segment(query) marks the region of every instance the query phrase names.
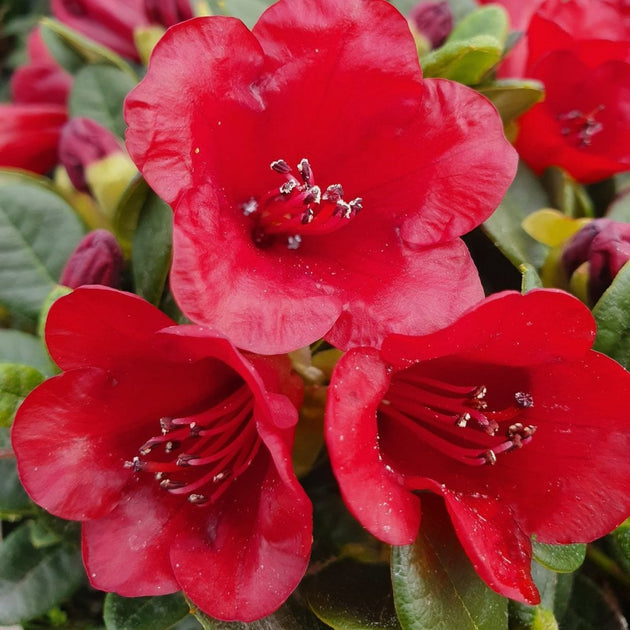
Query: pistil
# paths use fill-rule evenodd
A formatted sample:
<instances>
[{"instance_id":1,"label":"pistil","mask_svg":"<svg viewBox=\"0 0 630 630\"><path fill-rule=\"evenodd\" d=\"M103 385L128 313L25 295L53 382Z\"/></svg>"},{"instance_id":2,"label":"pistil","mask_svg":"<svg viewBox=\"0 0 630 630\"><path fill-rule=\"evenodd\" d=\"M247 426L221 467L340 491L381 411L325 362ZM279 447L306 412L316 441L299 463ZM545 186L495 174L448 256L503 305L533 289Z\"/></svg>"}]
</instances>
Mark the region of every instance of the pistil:
<instances>
[{"instance_id":1,"label":"pistil","mask_svg":"<svg viewBox=\"0 0 630 630\"><path fill-rule=\"evenodd\" d=\"M139 447L139 455L124 464L136 473L145 472L152 473L162 489L176 495L186 495L189 502L196 505L207 505L217 500L229 486L229 483L245 472L260 449L261 442L253 417L254 402L251 391L244 383L219 403L198 414L179 418L164 417L159 420L160 434L151 438Z\"/></svg>"},{"instance_id":2,"label":"pistil","mask_svg":"<svg viewBox=\"0 0 630 630\"><path fill-rule=\"evenodd\" d=\"M395 376L385 397L377 409L380 420L400 424L429 446L456 461L471 466L495 465L498 456L523 447L531 442L536 429L535 425L526 425L518 421L524 410L534 406L533 397L528 392L515 391L513 403L500 409L490 409L486 397L488 390L484 385L462 386L426 377L409 368Z\"/></svg>"},{"instance_id":3,"label":"pistil","mask_svg":"<svg viewBox=\"0 0 630 630\"><path fill-rule=\"evenodd\" d=\"M259 198L251 198L240 205L245 216L251 217L255 224L252 230L252 239L257 246L263 248L268 247L274 243L277 237L282 235L286 237L286 244L289 249L298 249L304 235L313 235L330 233L344 226L362 210L362 200L359 196L346 203L344 199L344 191L341 184L335 183L322 190L315 182L313 170L308 160L304 157L297 166L297 175L285 160L279 159L272 162L269 167L285 181Z\"/></svg>"}]
</instances>

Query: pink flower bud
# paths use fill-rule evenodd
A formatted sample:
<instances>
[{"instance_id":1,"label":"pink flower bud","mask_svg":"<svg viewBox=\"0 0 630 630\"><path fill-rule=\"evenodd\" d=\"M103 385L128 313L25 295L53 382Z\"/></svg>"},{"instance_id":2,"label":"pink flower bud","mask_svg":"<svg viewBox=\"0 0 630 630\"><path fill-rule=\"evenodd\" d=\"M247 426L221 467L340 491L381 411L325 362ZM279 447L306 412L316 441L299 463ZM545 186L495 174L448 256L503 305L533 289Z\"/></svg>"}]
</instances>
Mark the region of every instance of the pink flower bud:
<instances>
[{"instance_id":1,"label":"pink flower bud","mask_svg":"<svg viewBox=\"0 0 630 630\"><path fill-rule=\"evenodd\" d=\"M445 0L429 1L419 3L409 12L409 18L412 24L419 33L429 40L433 48L441 46L453 28L453 17L449 3Z\"/></svg>"},{"instance_id":2,"label":"pink flower bud","mask_svg":"<svg viewBox=\"0 0 630 630\"><path fill-rule=\"evenodd\" d=\"M121 250L114 236L107 230L99 229L88 233L80 242L66 263L59 283L72 289L84 285L91 285L96 284L115 288L119 286L123 263L123 258Z\"/></svg>"},{"instance_id":3,"label":"pink flower bud","mask_svg":"<svg viewBox=\"0 0 630 630\"><path fill-rule=\"evenodd\" d=\"M566 273L570 277L582 263L589 261L588 291L591 302L595 303L612 282L621 268L630 258L630 224L622 223L601 217L591 222L574 235L567 245L562 256L562 265Z\"/></svg>"},{"instance_id":4,"label":"pink flower bud","mask_svg":"<svg viewBox=\"0 0 630 630\"><path fill-rule=\"evenodd\" d=\"M89 189L85 177L85 169L92 163L112 154L122 152L122 147L115 135L107 129L89 118L79 117L70 120L63 126L59 146L59 159L65 168L72 183L79 190L86 193Z\"/></svg>"},{"instance_id":5,"label":"pink flower bud","mask_svg":"<svg viewBox=\"0 0 630 630\"><path fill-rule=\"evenodd\" d=\"M190 0L145 0L145 10L148 18L152 22L168 27L188 19L194 17L191 7Z\"/></svg>"}]
</instances>

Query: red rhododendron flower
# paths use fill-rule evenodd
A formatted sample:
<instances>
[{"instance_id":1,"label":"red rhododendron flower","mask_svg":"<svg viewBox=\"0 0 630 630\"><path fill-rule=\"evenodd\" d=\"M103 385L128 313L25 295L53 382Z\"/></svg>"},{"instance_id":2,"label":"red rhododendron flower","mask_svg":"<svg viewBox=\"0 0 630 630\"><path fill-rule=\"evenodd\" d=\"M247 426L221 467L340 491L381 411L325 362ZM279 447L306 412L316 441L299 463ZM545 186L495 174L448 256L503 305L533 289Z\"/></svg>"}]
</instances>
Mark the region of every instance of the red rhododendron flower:
<instances>
[{"instance_id":1,"label":"red rhododendron flower","mask_svg":"<svg viewBox=\"0 0 630 630\"><path fill-rule=\"evenodd\" d=\"M38 28L34 29L29 36L27 44L28 63L16 70L11 79L11 87L12 103L0 105L0 166L20 168L40 173L46 173L56 164L58 155L57 148L62 126L67 120L66 102L72 82L70 75L58 66L46 48Z\"/></svg>"},{"instance_id":2,"label":"red rhododendron flower","mask_svg":"<svg viewBox=\"0 0 630 630\"><path fill-rule=\"evenodd\" d=\"M170 284L182 310L194 321L215 325L240 347L266 353L292 350L324 336L340 349L359 344L378 345L387 331L426 332L453 320L465 308L483 297L476 270L459 236L485 220L500 201L514 173L516 157L504 137L500 119L490 103L474 91L452 81L422 80L415 44L405 18L384 0L281 0L266 11L250 33L240 21L219 16L192 20L171 28L154 49L147 76L126 100L127 147L148 182L174 208L174 258Z\"/></svg>"},{"instance_id":3,"label":"red rhododendron flower","mask_svg":"<svg viewBox=\"0 0 630 630\"><path fill-rule=\"evenodd\" d=\"M311 539L311 505L291 470L291 450L297 411L283 390L298 404L301 390L279 358L243 358L226 339L200 326L176 326L168 317L138 297L103 287L82 287L54 303L47 320L46 339L51 355L64 372L37 387L21 405L11 432L22 483L36 502L61 518L83 520L83 558L92 585L127 596L158 595L183 589L193 602L214 617L248 621L270 613L281 604L300 581L308 561Z\"/></svg>"},{"instance_id":4,"label":"red rhododendron flower","mask_svg":"<svg viewBox=\"0 0 630 630\"><path fill-rule=\"evenodd\" d=\"M140 60L134 39L134 30L155 23L169 27L176 22L194 17L189 0L116 0L52 0L52 12L57 19L87 37L109 48L122 56L138 61Z\"/></svg>"},{"instance_id":5,"label":"red rhododendron flower","mask_svg":"<svg viewBox=\"0 0 630 630\"><path fill-rule=\"evenodd\" d=\"M420 524L420 500L415 491L431 491L443 497L461 543L481 577L500 594L523 602L538 603L539 597L530 574L532 536L544 543L589 542L608 533L630 513L630 458L630 421L623 401L630 397L630 376L619 364L591 349L596 329L589 310L574 297L555 290L535 290L523 296L512 292L496 294L462 316L454 325L422 337L390 335L379 352L373 349L355 349L345 354L336 367L329 390L326 435L332 465L348 508L372 534L389 544L402 545L414 541Z\"/></svg>"}]
</instances>

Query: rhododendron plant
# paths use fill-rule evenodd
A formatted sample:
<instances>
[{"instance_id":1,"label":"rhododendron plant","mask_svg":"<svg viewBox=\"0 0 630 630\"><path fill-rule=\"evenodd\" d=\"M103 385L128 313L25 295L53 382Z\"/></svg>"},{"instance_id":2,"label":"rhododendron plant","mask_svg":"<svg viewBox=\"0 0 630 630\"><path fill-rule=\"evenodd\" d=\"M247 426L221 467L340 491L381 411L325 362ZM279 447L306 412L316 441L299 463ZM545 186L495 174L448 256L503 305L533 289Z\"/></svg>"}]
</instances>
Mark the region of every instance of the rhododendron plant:
<instances>
[{"instance_id":1,"label":"rhododendron plant","mask_svg":"<svg viewBox=\"0 0 630 630\"><path fill-rule=\"evenodd\" d=\"M308 562L311 538L311 507L292 471L290 453L302 385L295 383L281 359L241 356L226 339L200 326L176 326L168 317L138 297L106 288L84 287L57 301L49 313L46 329L48 348L63 373L43 383L23 404L13 427L13 441L23 484L36 502L60 517L83 521L83 555L89 579L95 587L128 596L159 595L182 589L196 605L217 618L246 621L269 614L283 602L300 580Z\"/></svg>"},{"instance_id":2,"label":"rhododendron plant","mask_svg":"<svg viewBox=\"0 0 630 630\"><path fill-rule=\"evenodd\" d=\"M334 370L328 403L326 436L332 465L348 507L367 529L382 540L398 546L413 542L421 525L421 499L415 492L427 490L442 495L459 539L481 577L501 595L532 604L541 601L530 574L531 536L544 543L590 542L618 525L630 511L628 491L630 437L626 408L618 403L630 397L630 375L613 360L590 349L596 330L588 309L575 298L557 291L536 290L524 295L509 292L496 294L462 316L456 323L431 335L415 337L396 335L387 336L380 353L373 349L355 349L345 354Z\"/></svg>"},{"instance_id":3,"label":"rhododendron plant","mask_svg":"<svg viewBox=\"0 0 630 630\"><path fill-rule=\"evenodd\" d=\"M198 18L171 28L155 48L146 77L126 100L127 147L145 179L174 209L174 257L170 284L180 307L191 320L219 327L240 348L269 353L291 350L323 337L341 349L360 344L378 345L387 331L425 333L449 322L483 296L476 271L459 236L481 223L497 206L514 174L516 156L504 137L500 119L490 103L473 91L455 82L422 79L415 44L405 19L385 0L281 0L266 10L251 32L239 21L222 17Z\"/></svg>"}]
</instances>

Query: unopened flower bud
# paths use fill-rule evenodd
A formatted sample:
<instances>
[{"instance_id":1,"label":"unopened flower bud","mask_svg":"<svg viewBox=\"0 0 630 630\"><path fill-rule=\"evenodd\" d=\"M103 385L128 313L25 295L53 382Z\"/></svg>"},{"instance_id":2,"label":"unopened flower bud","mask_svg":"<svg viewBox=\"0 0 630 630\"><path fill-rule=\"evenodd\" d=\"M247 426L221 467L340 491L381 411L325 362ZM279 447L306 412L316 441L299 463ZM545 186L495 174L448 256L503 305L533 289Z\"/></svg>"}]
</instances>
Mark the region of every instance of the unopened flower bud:
<instances>
[{"instance_id":1,"label":"unopened flower bud","mask_svg":"<svg viewBox=\"0 0 630 630\"><path fill-rule=\"evenodd\" d=\"M64 126L60 137L59 150L59 159L68 172L70 180L77 190L84 192L90 192L85 173L86 168L93 163L115 153L123 153L122 148L117 138L107 129L90 118L79 117L69 120Z\"/></svg>"},{"instance_id":2,"label":"unopened flower bud","mask_svg":"<svg viewBox=\"0 0 630 630\"><path fill-rule=\"evenodd\" d=\"M72 288L76 288L83 285L96 284L116 288L120 285L120 278L123 266L123 255L116 239L109 231L100 229L88 233L80 242L66 263L59 284Z\"/></svg>"},{"instance_id":3,"label":"unopened flower bud","mask_svg":"<svg viewBox=\"0 0 630 630\"><path fill-rule=\"evenodd\" d=\"M145 11L150 21L155 24L161 25L167 28L178 23L194 17L191 5L190 0L145 0Z\"/></svg>"},{"instance_id":4,"label":"unopened flower bud","mask_svg":"<svg viewBox=\"0 0 630 630\"><path fill-rule=\"evenodd\" d=\"M609 286L619 271L630 258L630 224L623 223L604 218L600 218L591 222L574 235L565 247L561 260L563 268L569 278L588 261L588 295L591 302L595 303Z\"/></svg>"},{"instance_id":5,"label":"unopened flower bud","mask_svg":"<svg viewBox=\"0 0 630 630\"><path fill-rule=\"evenodd\" d=\"M409 13L409 20L416 31L428 40L433 48L437 48L443 44L445 40L453 29L453 16L450 7L449 2L445 0L437 1L426 1L418 3Z\"/></svg>"}]
</instances>

